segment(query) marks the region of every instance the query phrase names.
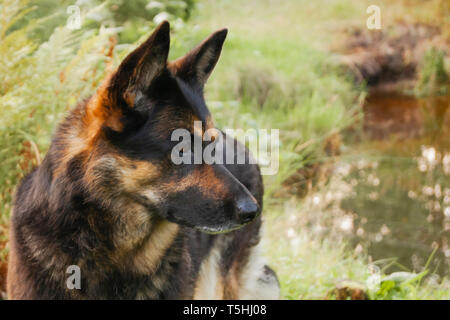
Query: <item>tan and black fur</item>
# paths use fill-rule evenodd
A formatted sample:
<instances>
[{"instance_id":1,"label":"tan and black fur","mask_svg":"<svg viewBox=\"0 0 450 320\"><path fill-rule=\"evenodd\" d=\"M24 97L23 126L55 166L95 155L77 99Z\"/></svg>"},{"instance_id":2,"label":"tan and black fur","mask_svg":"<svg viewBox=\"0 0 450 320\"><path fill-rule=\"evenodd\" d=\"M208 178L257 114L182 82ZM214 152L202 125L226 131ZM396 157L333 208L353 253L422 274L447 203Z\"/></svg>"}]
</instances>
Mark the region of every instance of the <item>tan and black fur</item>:
<instances>
[{"instance_id":1,"label":"tan and black fur","mask_svg":"<svg viewBox=\"0 0 450 320\"><path fill-rule=\"evenodd\" d=\"M259 251L263 187L258 165L227 165L211 164L174 165L170 159L170 153L175 143L169 138L173 129L184 128L194 134L193 121L202 121L204 129L213 128L214 124L203 97L203 87L218 59L227 33L226 29L217 31L185 56L173 62L167 62L170 39L168 22L163 22L146 41L129 55L91 98L78 105L58 128L46 157L40 166L24 178L17 190L10 232L10 256L7 285L8 297L12 299L228 299L278 298L279 290L276 275L264 262ZM67 289L67 267L75 264L81 269L81 289ZM240 151L249 154L243 145L237 144Z\"/></svg>"}]
</instances>

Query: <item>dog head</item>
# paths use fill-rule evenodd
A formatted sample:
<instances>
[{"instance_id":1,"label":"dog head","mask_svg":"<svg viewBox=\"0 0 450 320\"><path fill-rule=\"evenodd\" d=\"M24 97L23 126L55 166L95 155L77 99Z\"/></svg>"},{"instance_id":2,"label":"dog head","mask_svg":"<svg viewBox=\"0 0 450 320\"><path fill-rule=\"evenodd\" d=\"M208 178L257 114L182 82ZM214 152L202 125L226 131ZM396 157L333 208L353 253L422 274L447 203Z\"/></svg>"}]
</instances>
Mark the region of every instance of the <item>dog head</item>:
<instances>
[{"instance_id":1,"label":"dog head","mask_svg":"<svg viewBox=\"0 0 450 320\"><path fill-rule=\"evenodd\" d=\"M90 165L90 176L99 190L109 190L109 194L127 198L145 208L150 215L154 214L173 222L212 233L229 231L240 227L253 220L261 212L258 203L246 187L240 182L222 164L174 164L171 155L177 142L171 139L172 132L177 129L187 130L193 137L204 133L195 128L194 121L200 121L204 131L215 128L203 95L203 87L217 62L227 33L226 29L217 31L184 56L172 62L167 61L170 43L169 22L162 22L147 40L125 58L117 69L88 103L83 119L85 126L83 132L89 145L96 144L96 150L103 150Z\"/></svg>"}]
</instances>

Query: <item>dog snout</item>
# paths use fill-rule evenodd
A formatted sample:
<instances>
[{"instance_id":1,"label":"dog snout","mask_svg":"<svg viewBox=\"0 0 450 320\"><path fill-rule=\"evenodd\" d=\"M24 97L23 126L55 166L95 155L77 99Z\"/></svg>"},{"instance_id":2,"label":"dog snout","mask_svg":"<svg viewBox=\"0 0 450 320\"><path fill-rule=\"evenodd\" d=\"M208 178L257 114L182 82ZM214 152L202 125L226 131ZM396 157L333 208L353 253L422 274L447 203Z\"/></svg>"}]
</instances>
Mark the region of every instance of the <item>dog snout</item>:
<instances>
[{"instance_id":1,"label":"dog snout","mask_svg":"<svg viewBox=\"0 0 450 320\"><path fill-rule=\"evenodd\" d=\"M237 216L241 224L247 223L255 219L258 214L260 210L258 205L255 200L250 198L245 198L247 199L241 199L237 201L236 208L237 212Z\"/></svg>"}]
</instances>

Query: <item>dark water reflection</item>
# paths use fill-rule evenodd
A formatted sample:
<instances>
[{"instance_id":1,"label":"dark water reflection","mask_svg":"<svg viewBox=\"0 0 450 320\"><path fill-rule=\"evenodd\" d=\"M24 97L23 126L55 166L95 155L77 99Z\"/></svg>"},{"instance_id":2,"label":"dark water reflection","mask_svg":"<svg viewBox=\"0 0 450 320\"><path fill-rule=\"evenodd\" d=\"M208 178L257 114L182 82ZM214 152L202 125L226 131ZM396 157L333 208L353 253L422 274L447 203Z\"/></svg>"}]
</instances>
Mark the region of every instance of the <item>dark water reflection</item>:
<instances>
[{"instance_id":1,"label":"dark water reflection","mask_svg":"<svg viewBox=\"0 0 450 320\"><path fill-rule=\"evenodd\" d=\"M364 108L364 136L361 141L353 143L349 149L350 157L344 157L340 165L346 167L343 182L351 186L352 193L340 200L340 209L353 219L342 226L350 234L356 248L367 247L369 253L374 260L396 257L398 262L410 270L421 271L435 248L436 252L429 266L430 270L442 275L450 275L450 103L450 97L436 97L421 99L395 93L373 93L369 97ZM400 266L394 265L390 271L398 270Z\"/></svg>"}]
</instances>

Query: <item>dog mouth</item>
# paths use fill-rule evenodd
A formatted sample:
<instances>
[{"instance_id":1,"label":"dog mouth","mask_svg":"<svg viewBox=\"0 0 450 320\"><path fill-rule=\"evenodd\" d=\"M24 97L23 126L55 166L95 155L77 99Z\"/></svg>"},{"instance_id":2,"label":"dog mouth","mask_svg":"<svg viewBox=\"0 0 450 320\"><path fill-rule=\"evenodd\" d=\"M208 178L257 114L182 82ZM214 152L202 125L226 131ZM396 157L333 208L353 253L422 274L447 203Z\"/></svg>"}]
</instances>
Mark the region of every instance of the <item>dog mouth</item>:
<instances>
[{"instance_id":1,"label":"dog mouth","mask_svg":"<svg viewBox=\"0 0 450 320\"><path fill-rule=\"evenodd\" d=\"M255 220L258 215L253 218L253 219L240 223L231 223L233 222L224 225L218 226L193 226L193 228L201 232L208 234L222 234L231 232L242 228L251 223Z\"/></svg>"},{"instance_id":2,"label":"dog mouth","mask_svg":"<svg viewBox=\"0 0 450 320\"><path fill-rule=\"evenodd\" d=\"M254 221L256 219L252 219L241 223L237 223L231 220L229 223L213 226L201 225L197 225L189 222L182 219L177 218L171 215L165 216L167 220L178 224L184 226L197 230L203 233L214 235L219 234L223 234L231 232L240 229Z\"/></svg>"},{"instance_id":3,"label":"dog mouth","mask_svg":"<svg viewBox=\"0 0 450 320\"><path fill-rule=\"evenodd\" d=\"M204 233L209 234L215 235L216 234L223 234L231 232L240 229L250 223L251 222L246 222L248 223L234 225L226 226L215 227L201 226L194 226L194 230L195 229Z\"/></svg>"},{"instance_id":4,"label":"dog mouth","mask_svg":"<svg viewBox=\"0 0 450 320\"><path fill-rule=\"evenodd\" d=\"M242 228L256 220L256 219L260 214L260 212L250 217L242 219L227 219L218 223L202 223L200 219L194 222L193 219L188 219L179 214L173 208L159 211L159 216L169 221L204 233L213 235L218 234L223 234L231 232Z\"/></svg>"},{"instance_id":5,"label":"dog mouth","mask_svg":"<svg viewBox=\"0 0 450 320\"><path fill-rule=\"evenodd\" d=\"M183 220L184 219L179 219L172 217L166 217L167 220L178 224L186 227L194 229L203 233L214 235L219 234L223 234L231 232L242 228L252 222L253 220L247 222L241 223L235 223L231 222L226 224L214 226L200 225L196 225Z\"/></svg>"}]
</instances>

